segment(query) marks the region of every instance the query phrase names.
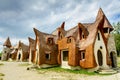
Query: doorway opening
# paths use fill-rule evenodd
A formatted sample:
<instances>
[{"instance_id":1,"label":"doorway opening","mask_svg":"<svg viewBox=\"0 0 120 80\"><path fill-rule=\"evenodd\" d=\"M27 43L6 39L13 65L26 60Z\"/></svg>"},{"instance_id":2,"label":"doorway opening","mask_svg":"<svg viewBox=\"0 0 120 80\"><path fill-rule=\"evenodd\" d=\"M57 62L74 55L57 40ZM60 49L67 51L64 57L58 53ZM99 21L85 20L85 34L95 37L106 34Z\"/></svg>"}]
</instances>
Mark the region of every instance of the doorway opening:
<instances>
[{"instance_id":1,"label":"doorway opening","mask_svg":"<svg viewBox=\"0 0 120 80\"><path fill-rule=\"evenodd\" d=\"M21 54L19 52L18 59L19 61L21 57Z\"/></svg>"},{"instance_id":2,"label":"doorway opening","mask_svg":"<svg viewBox=\"0 0 120 80\"><path fill-rule=\"evenodd\" d=\"M115 52L111 52L110 55L111 61L111 65L114 69L116 67L116 63Z\"/></svg>"},{"instance_id":3,"label":"doorway opening","mask_svg":"<svg viewBox=\"0 0 120 80\"><path fill-rule=\"evenodd\" d=\"M98 49L97 56L99 66L102 66L103 64L103 59L102 52L99 50Z\"/></svg>"},{"instance_id":4,"label":"doorway opening","mask_svg":"<svg viewBox=\"0 0 120 80\"><path fill-rule=\"evenodd\" d=\"M63 51L63 61L68 61L68 51Z\"/></svg>"}]
</instances>

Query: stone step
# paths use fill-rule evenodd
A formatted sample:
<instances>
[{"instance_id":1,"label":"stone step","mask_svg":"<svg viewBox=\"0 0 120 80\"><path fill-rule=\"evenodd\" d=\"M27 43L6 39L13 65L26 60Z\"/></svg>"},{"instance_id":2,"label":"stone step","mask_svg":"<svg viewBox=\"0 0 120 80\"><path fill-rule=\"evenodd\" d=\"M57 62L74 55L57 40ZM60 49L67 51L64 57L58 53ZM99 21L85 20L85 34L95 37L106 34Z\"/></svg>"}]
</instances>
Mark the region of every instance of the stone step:
<instances>
[{"instance_id":1,"label":"stone step","mask_svg":"<svg viewBox=\"0 0 120 80\"><path fill-rule=\"evenodd\" d=\"M104 70L99 70L98 73L101 74L114 74L118 72L118 71L111 69L108 69Z\"/></svg>"}]
</instances>

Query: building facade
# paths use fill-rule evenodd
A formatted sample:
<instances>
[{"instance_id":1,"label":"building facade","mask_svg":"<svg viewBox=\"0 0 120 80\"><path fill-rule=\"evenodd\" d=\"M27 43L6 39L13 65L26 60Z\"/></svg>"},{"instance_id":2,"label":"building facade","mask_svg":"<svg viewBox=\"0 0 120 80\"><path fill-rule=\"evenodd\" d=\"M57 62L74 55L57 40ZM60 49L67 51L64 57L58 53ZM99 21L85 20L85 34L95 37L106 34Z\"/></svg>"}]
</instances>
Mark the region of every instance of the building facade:
<instances>
[{"instance_id":1,"label":"building facade","mask_svg":"<svg viewBox=\"0 0 120 80\"><path fill-rule=\"evenodd\" d=\"M101 8L100 8L98 12L97 16L94 22L92 23L79 23L74 27L68 30L66 30L64 29L65 25L65 22L64 21L60 27L59 27L51 34L44 33L34 28L35 36L36 34L35 45L35 56L34 61L36 65L42 66L43 64L52 65L59 65L63 68L74 69L79 69L81 68L98 70L99 69L107 69L117 67L116 60L116 50L113 35L112 37L110 32L114 29L113 28L105 15ZM110 44L111 43L113 44Z\"/></svg>"}]
</instances>

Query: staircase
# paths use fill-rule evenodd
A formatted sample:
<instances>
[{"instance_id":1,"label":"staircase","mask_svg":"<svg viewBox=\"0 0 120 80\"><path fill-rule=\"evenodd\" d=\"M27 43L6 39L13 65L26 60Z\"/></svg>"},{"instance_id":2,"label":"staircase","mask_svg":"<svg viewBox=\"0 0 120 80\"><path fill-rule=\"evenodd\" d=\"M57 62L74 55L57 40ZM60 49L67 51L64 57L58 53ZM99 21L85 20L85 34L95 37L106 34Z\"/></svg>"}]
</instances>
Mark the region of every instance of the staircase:
<instances>
[{"instance_id":1,"label":"staircase","mask_svg":"<svg viewBox=\"0 0 120 80\"><path fill-rule=\"evenodd\" d=\"M118 72L117 70L111 69L99 69L97 72L100 74L114 74Z\"/></svg>"}]
</instances>

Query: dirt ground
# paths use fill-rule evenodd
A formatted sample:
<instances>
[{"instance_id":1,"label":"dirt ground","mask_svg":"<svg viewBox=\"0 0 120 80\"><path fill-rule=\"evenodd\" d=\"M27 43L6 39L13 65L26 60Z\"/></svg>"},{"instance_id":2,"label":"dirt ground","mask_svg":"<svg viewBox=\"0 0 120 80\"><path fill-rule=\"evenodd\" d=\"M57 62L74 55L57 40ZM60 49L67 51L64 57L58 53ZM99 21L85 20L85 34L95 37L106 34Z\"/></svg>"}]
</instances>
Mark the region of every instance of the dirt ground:
<instances>
[{"instance_id":1,"label":"dirt ground","mask_svg":"<svg viewBox=\"0 0 120 80\"><path fill-rule=\"evenodd\" d=\"M4 78L2 79L0 79L1 80L120 80L120 73L115 74L111 75L103 75L105 76L101 75L103 76L99 75L92 75L92 76L80 74L68 73L58 72L50 71L38 73L38 71L34 70L27 70L27 66L22 66L20 65L26 63L24 62L25 63L21 62L23 63L19 62L0 62L1 63L5 64L3 65L1 65L0 68L0 73L3 73L4 75L5 76L0 76L0 78Z\"/></svg>"}]
</instances>

